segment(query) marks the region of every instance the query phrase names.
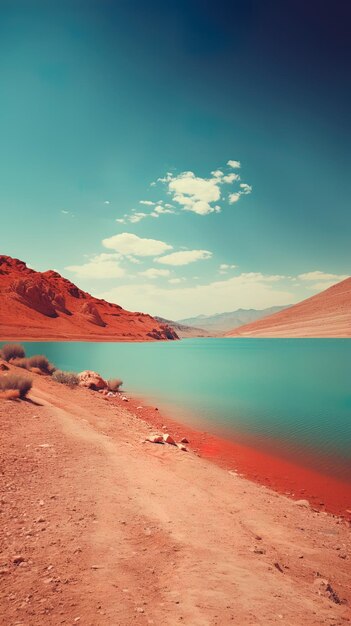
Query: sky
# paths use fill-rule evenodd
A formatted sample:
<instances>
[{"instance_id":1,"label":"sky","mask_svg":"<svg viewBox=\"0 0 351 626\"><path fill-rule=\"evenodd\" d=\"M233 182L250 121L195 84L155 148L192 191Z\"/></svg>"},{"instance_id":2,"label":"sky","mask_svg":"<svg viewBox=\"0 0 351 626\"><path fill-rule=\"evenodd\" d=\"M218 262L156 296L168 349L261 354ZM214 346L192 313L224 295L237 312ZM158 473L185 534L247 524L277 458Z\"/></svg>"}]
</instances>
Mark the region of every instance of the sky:
<instances>
[{"instance_id":1,"label":"sky","mask_svg":"<svg viewBox=\"0 0 351 626\"><path fill-rule=\"evenodd\" d=\"M0 252L23 260L36 270L55 269L87 291L128 308L173 319L245 308L263 308L297 302L350 275L351 247L350 178L350 33L351 4L346 0L322 1L262 0L124 0L0 0L0 213Z\"/></svg>"}]
</instances>

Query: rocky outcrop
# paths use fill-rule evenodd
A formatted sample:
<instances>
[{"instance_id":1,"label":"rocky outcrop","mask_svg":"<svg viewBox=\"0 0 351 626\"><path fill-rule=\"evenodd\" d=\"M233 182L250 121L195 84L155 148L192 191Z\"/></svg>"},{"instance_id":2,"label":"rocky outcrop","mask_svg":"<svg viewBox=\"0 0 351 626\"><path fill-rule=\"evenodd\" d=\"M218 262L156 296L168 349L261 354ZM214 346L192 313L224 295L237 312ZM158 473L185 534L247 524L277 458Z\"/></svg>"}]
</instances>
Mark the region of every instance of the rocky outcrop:
<instances>
[{"instance_id":1,"label":"rocky outcrop","mask_svg":"<svg viewBox=\"0 0 351 626\"><path fill-rule=\"evenodd\" d=\"M11 286L10 289L15 295L18 300L27 306L44 315L50 317L57 317L57 312L53 304L56 294L42 281L35 281L30 278L21 278L14 281Z\"/></svg>"},{"instance_id":2,"label":"rocky outcrop","mask_svg":"<svg viewBox=\"0 0 351 626\"><path fill-rule=\"evenodd\" d=\"M101 317L96 307L93 303L89 302L85 302L82 306L80 311L82 316L84 316L86 320L98 326L104 327L107 325L106 324Z\"/></svg>"},{"instance_id":3,"label":"rocky outcrop","mask_svg":"<svg viewBox=\"0 0 351 626\"><path fill-rule=\"evenodd\" d=\"M107 388L107 382L96 372L87 370L78 374L79 384L80 386L88 388L95 390L99 390Z\"/></svg>"}]
</instances>

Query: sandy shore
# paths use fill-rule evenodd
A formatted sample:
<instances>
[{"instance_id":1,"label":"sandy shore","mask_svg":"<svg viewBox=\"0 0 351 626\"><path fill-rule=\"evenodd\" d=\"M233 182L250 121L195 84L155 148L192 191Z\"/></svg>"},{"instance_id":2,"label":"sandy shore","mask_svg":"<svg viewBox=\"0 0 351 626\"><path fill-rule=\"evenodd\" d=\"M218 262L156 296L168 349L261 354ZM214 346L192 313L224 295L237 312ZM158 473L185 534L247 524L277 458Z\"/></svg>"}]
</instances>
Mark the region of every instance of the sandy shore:
<instances>
[{"instance_id":1,"label":"sandy shore","mask_svg":"<svg viewBox=\"0 0 351 626\"><path fill-rule=\"evenodd\" d=\"M349 523L341 518L300 506L288 498L228 471L194 453L191 440L188 453L167 445L162 446L143 442L154 427L139 418L132 403L106 401L100 394L79 388L71 390L45 377L34 375L34 386L28 402L1 402L1 547L0 581L1 589L0 624L4 626L30 626L68 624L82 624L91 626L162 625L185 624L189 626L224 625L341 625L351 622L351 544Z\"/></svg>"}]
</instances>

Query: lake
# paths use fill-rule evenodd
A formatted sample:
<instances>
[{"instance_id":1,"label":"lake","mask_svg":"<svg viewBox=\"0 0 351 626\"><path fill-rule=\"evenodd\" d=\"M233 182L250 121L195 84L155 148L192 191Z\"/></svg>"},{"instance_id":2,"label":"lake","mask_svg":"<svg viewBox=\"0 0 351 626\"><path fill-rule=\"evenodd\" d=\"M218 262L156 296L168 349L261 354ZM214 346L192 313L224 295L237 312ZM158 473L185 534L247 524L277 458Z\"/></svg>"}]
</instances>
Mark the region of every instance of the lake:
<instances>
[{"instance_id":1,"label":"lake","mask_svg":"<svg viewBox=\"0 0 351 626\"><path fill-rule=\"evenodd\" d=\"M24 342L27 355L43 353L60 369L79 371L86 369L96 370L105 377L119 377L124 380L124 390L142 396L166 411L174 419L246 445L252 445L264 451L313 467L322 472L351 482L351 339L240 339L202 338L171 342L139 343L39 342Z\"/></svg>"}]
</instances>

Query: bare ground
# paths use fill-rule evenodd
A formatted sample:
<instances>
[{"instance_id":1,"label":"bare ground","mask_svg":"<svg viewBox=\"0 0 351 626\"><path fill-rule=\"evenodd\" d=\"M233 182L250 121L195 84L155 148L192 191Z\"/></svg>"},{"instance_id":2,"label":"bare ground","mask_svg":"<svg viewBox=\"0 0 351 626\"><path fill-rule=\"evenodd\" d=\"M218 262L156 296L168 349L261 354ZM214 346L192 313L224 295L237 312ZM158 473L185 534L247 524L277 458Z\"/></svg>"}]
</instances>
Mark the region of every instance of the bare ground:
<instances>
[{"instance_id":1,"label":"bare ground","mask_svg":"<svg viewBox=\"0 0 351 626\"><path fill-rule=\"evenodd\" d=\"M142 443L151 428L123 406L110 403L97 394L83 389L71 390L37 374L30 402L0 402L1 436L0 622L1 626L82 625L86 626L167 625L184 624L188 626L230 625L340 626L351 622L350 526L344 520L299 506L287 498L218 467L190 452L183 452L173 447Z\"/></svg>"}]
</instances>

